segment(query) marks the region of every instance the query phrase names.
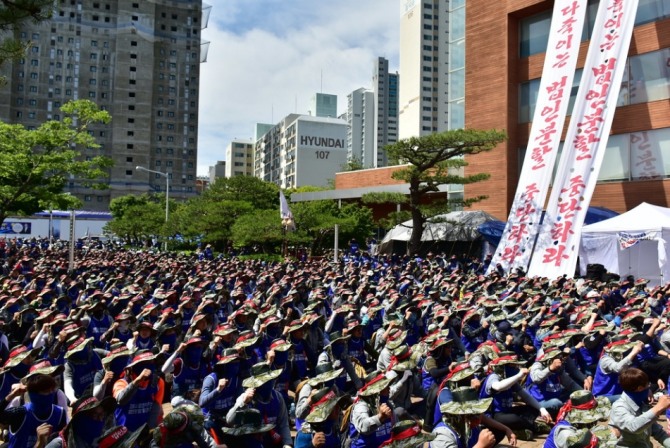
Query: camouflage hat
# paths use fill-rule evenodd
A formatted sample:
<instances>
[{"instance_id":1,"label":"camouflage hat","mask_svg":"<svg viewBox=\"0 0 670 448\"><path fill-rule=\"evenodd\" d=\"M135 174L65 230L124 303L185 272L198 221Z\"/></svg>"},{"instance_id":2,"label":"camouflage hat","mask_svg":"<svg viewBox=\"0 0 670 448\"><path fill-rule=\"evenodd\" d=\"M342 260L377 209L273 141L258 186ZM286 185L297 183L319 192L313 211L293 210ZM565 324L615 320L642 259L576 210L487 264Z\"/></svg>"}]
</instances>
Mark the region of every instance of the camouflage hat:
<instances>
[{"instance_id":1,"label":"camouflage hat","mask_svg":"<svg viewBox=\"0 0 670 448\"><path fill-rule=\"evenodd\" d=\"M557 421L562 420L566 420L572 424L590 424L600 420L604 420L608 419L611 408L611 403L605 396L601 397L595 398L590 391L580 390L572 393L569 399L564 406L560 409L557 417Z\"/></svg>"},{"instance_id":2,"label":"camouflage hat","mask_svg":"<svg viewBox=\"0 0 670 448\"><path fill-rule=\"evenodd\" d=\"M118 348L109 352L102 360L103 366L108 366L115 359L121 357L125 357L130 358L133 352L124 345L124 346Z\"/></svg>"},{"instance_id":3,"label":"camouflage hat","mask_svg":"<svg viewBox=\"0 0 670 448\"><path fill-rule=\"evenodd\" d=\"M93 341L93 337L87 338L79 337L81 338L76 339L73 343L69 345L68 350L65 355L66 359L79 352L83 350Z\"/></svg>"},{"instance_id":4,"label":"camouflage hat","mask_svg":"<svg viewBox=\"0 0 670 448\"><path fill-rule=\"evenodd\" d=\"M329 388L324 388L316 391L312 399L315 403L310 406L310 411L305 420L308 424L321 423L328 419L334 408L344 401L348 400L349 396L345 394L337 394L334 387Z\"/></svg>"},{"instance_id":5,"label":"camouflage hat","mask_svg":"<svg viewBox=\"0 0 670 448\"><path fill-rule=\"evenodd\" d=\"M329 342L330 343L325 346L332 346L334 343L339 342L343 342L348 340L352 337L349 335L344 335L339 331L335 331L328 334L328 338Z\"/></svg>"},{"instance_id":6,"label":"camouflage hat","mask_svg":"<svg viewBox=\"0 0 670 448\"><path fill-rule=\"evenodd\" d=\"M525 364L524 360L520 360L516 355L502 355L497 358L491 360L488 365L488 370L492 371L497 368L507 365L511 365L520 366Z\"/></svg>"},{"instance_id":7,"label":"camouflage hat","mask_svg":"<svg viewBox=\"0 0 670 448\"><path fill-rule=\"evenodd\" d=\"M403 371L414 369L417 365L417 359L413 355L412 351L405 343L403 345L394 350L389 367L392 370L405 372Z\"/></svg>"},{"instance_id":8,"label":"camouflage hat","mask_svg":"<svg viewBox=\"0 0 670 448\"><path fill-rule=\"evenodd\" d=\"M221 356L217 359L216 365L223 365L227 364L231 362L240 361L240 356L237 350L233 348L229 348L224 350Z\"/></svg>"},{"instance_id":9,"label":"camouflage hat","mask_svg":"<svg viewBox=\"0 0 670 448\"><path fill-rule=\"evenodd\" d=\"M21 379L22 383L26 384L29 378L36 375L42 374L50 376L56 376L61 374L64 369L64 365L52 365L51 362L45 359L42 359L31 366L28 373Z\"/></svg>"},{"instance_id":10,"label":"camouflage hat","mask_svg":"<svg viewBox=\"0 0 670 448\"><path fill-rule=\"evenodd\" d=\"M238 410L235 415L233 427L223 427L222 429L224 433L235 437L244 435L265 433L271 430L275 427L275 424L264 424L262 421L262 416L259 410L252 408Z\"/></svg>"},{"instance_id":11,"label":"camouflage hat","mask_svg":"<svg viewBox=\"0 0 670 448\"><path fill-rule=\"evenodd\" d=\"M389 386L393 378L387 376L381 373L373 372L376 375L367 381L365 385L358 391L358 397L368 397L373 396L378 394ZM371 373L368 378L372 376Z\"/></svg>"},{"instance_id":12,"label":"camouflage hat","mask_svg":"<svg viewBox=\"0 0 670 448\"><path fill-rule=\"evenodd\" d=\"M296 320L291 321L291 322L287 331L289 333L291 333L298 330L303 329L308 325L308 322L303 320L296 319Z\"/></svg>"},{"instance_id":13,"label":"camouflage hat","mask_svg":"<svg viewBox=\"0 0 670 448\"><path fill-rule=\"evenodd\" d=\"M622 355L629 351L633 349L636 344L637 343L628 339L622 339L617 341L612 342L604 347L604 352L611 355Z\"/></svg>"},{"instance_id":14,"label":"camouflage hat","mask_svg":"<svg viewBox=\"0 0 670 448\"><path fill-rule=\"evenodd\" d=\"M470 363L466 361L455 366L449 373L446 377L446 381L453 383L457 383L475 375L475 371L470 365Z\"/></svg>"},{"instance_id":15,"label":"camouflage hat","mask_svg":"<svg viewBox=\"0 0 670 448\"><path fill-rule=\"evenodd\" d=\"M293 344L283 339L277 339L273 340L269 347L269 350L279 351L284 352L290 350L293 346Z\"/></svg>"},{"instance_id":16,"label":"camouflage hat","mask_svg":"<svg viewBox=\"0 0 670 448\"><path fill-rule=\"evenodd\" d=\"M583 428L585 429L578 429L572 434L567 438L567 448L593 448L599 446L598 439L589 429Z\"/></svg>"},{"instance_id":17,"label":"camouflage hat","mask_svg":"<svg viewBox=\"0 0 670 448\"><path fill-rule=\"evenodd\" d=\"M313 387L315 387L323 383L333 380L341 375L345 368L334 369L332 363L326 362L317 364L315 369L316 375L308 380L308 384Z\"/></svg>"},{"instance_id":18,"label":"camouflage hat","mask_svg":"<svg viewBox=\"0 0 670 448\"><path fill-rule=\"evenodd\" d=\"M452 390L453 400L440 406L440 410L443 414L460 415L474 415L483 414L490 406L493 399L489 398L480 399L476 390L471 387L462 387Z\"/></svg>"},{"instance_id":19,"label":"camouflage hat","mask_svg":"<svg viewBox=\"0 0 670 448\"><path fill-rule=\"evenodd\" d=\"M593 435L597 437L600 448L612 448L616 446L618 440L612 431L609 425L603 424L598 424L590 429Z\"/></svg>"},{"instance_id":20,"label":"camouflage hat","mask_svg":"<svg viewBox=\"0 0 670 448\"><path fill-rule=\"evenodd\" d=\"M407 331L405 331L398 329L394 329L389 335L385 345L389 350L394 350L404 343L407 335Z\"/></svg>"},{"instance_id":21,"label":"camouflage hat","mask_svg":"<svg viewBox=\"0 0 670 448\"><path fill-rule=\"evenodd\" d=\"M27 358L31 357L35 357L39 353L39 349L29 349L25 346L21 345L13 348L10 352L7 360L3 366L2 370L0 373L10 369L17 366Z\"/></svg>"},{"instance_id":22,"label":"camouflage hat","mask_svg":"<svg viewBox=\"0 0 670 448\"><path fill-rule=\"evenodd\" d=\"M148 350L142 350L135 353L135 354L131 362L125 367L128 369L132 369L137 366L144 363L154 363L157 356Z\"/></svg>"},{"instance_id":23,"label":"camouflage hat","mask_svg":"<svg viewBox=\"0 0 670 448\"><path fill-rule=\"evenodd\" d=\"M228 324L223 324L221 325L220 325L214 330L212 334L215 336L225 336L233 333L237 331L237 329L235 326Z\"/></svg>"},{"instance_id":24,"label":"camouflage hat","mask_svg":"<svg viewBox=\"0 0 670 448\"><path fill-rule=\"evenodd\" d=\"M434 440L436 435L423 433L419 424L412 420L404 420L393 425L391 432L391 438L383 443L380 447L389 448L410 448L423 447L425 443Z\"/></svg>"},{"instance_id":25,"label":"camouflage hat","mask_svg":"<svg viewBox=\"0 0 670 448\"><path fill-rule=\"evenodd\" d=\"M136 446L136 442L146 425L145 423L133 433L124 426L117 426L108 430L96 440L94 446L97 446L101 448L132 448Z\"/></svg>"},{"instance_id":26,"label":"camouflage hat","mask_svg":"<svg viewBox=\"0 0 670 448\"><path fill-rule=\"evenodd\" d=\"M566 356L565 352L557 347L548 347L542 354L537 357L537 362L548 362L552 361L557 358Z\"/></svg>"},{"instance_id":27,"label":"camouflage hat","mask_svg":"<svg viewBox=\"0 0 670 448\"><path fill-rule=\"evenodd\" d=\"M248 330L242 332L238 337L236 343L233 348L237 349L241 349L250 347L254 345L258 342L259 338L253 331Z\"/></svg>"},{"instance_id":28,"label":"camouflage hat","mask_svg":"<svg viewBox=\"0 0 670 448\"><path fill-rule=\"evenodd\" d=\"M272 370L267 362L261 362L253 365L251 368L250 377L245 379L242 384L244 388L255 388L259 387L267 382L275 379L282 373L282 369Z\"/></svg>"}]
</instances>

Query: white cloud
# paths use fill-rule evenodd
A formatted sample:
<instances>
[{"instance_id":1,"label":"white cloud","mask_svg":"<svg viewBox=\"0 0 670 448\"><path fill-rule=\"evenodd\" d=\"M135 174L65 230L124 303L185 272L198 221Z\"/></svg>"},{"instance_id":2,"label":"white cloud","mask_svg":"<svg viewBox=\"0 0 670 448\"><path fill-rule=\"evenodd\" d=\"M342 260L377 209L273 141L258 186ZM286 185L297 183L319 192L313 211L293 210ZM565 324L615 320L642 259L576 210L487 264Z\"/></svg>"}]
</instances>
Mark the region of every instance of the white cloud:
<instances>
[{"instance_id":1,"label":"white cloud","mask_svg":"<svg viewBox=\"0 0 670 448\"><path fill-rule=\"evenodd\" d=\"M388 57L392 70L396 70L398 57L399 9L385 0L379 0L323 2L319 0L215 0L208 27L203 33L203 39L211 42L207 62L201 65L198 174L206 174L209 166L224 158L226 145L234 138L252 138L256 122L275 123L289 113L308 113L311 97L319 91L338 95L338 113L342 113L346 105L346 95L360 87L371 87L374 60L380 56Z\"/></svg>"}]
</instances>

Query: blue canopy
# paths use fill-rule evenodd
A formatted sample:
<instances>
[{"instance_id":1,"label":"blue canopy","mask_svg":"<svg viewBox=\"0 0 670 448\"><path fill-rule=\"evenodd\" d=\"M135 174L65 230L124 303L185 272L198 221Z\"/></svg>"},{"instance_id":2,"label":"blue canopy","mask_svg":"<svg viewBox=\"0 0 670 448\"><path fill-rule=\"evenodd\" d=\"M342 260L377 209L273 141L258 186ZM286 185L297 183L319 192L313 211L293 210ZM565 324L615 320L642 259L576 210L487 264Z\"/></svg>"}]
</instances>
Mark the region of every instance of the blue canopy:
<instances>
[{"instance_id":1,"label":"blue canopy","mask_svg":"<svg viewBox=\"0 0 670 448\"><path fill-rule=\"evenodd\" d=\"M505 228L506 223L498 220L484 222L478 227L478 231L489 243L495 247L497 247L500 241ZM592 206L588 208L584 224L587 225L606 220L619 215L619 213L603 207Z\"/></svg>"}]
</instances>

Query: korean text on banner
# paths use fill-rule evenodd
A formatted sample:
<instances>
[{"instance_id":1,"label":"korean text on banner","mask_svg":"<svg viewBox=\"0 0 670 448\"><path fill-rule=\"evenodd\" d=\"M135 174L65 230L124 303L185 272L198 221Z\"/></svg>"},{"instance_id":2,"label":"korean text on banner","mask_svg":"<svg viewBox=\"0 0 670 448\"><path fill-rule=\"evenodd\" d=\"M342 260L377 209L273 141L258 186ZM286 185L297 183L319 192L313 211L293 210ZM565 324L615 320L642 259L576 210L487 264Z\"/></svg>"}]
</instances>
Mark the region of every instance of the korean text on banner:
<instances>
[{"instance_id":1,"label":"korean text on banner","mask_svg":"<svg viewBox=\"0 0 670 448\"><path fill-rule=\"evenodd\" d=\"M602 0L599 7L583 73L573 111L555 181L540 234L532 258L528 275L552 278L574 274L584 220L597 180L604 155L619 94L639 0Z\"/></svg>"},{"instance_id":2,"label":"korean text on banner","mask_svg":"<svg viewBox=\"0 0 670 448\"><path fill-rule=\"evenodd\" d=\"M546 199L565 119L577 62L582 31L586 13L587 0L561 0L555 1L546 56L530 133L528 147L512 207L501 240L489 266L491 272L499 263L505 271L519 267L526 270L538 230L543 207Z\"/></svg>"}]
</instances>

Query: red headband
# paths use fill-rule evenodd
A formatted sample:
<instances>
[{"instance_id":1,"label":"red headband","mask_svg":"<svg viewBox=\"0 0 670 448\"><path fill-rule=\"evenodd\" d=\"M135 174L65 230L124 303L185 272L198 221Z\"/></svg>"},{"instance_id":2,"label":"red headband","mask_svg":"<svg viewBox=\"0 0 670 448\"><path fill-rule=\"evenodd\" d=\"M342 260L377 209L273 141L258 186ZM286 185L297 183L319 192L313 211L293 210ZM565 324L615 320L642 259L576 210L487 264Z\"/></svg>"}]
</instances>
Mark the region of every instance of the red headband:
<instances>
[{"instance_id":1,"label":"red headband","mask_svg":"<svg viewBox=\"0 0 670 448\"><path fill-rule=\"evenodd\" d=\"M557 422L564 419L567 414L573 409L580 410L590 410L596 408L598 404L594 397L591 400L587 402L580 405L572 405L572 401L568 400L564 406L560 409L556 419Z\"/></svg>"}]
</instances>

